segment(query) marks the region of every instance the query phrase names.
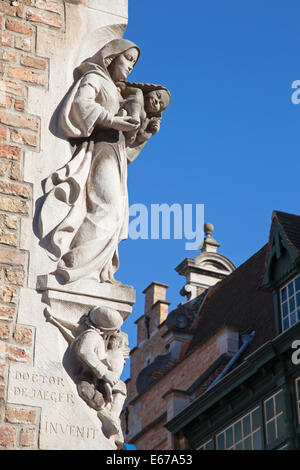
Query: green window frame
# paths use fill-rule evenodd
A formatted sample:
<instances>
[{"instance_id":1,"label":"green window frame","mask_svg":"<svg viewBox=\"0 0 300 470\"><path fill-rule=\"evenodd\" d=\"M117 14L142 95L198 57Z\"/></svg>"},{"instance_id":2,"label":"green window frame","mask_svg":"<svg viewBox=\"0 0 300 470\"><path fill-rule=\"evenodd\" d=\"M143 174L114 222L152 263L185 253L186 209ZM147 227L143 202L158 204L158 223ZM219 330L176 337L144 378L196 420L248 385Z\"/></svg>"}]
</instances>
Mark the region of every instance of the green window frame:
<instances>
[{"instance_id":1,"label":"green window frame","mask_svg":"<svg viewBox=\"0 0 300 470\"><path fill-rule=\"evenodd\" d=\"M258 450L262 449L263 441L261 421L261 417L260 406L257 406L250 411L239 418L216 435L216 448L219 450Z\"/></svg>"},{"instance_id":2,"label":"green window frame","mask_svg":"<svg viewBox=\"0 0 300 470\"><path fill-rule=\"evenodd\" d=\"M264 400L264 418L265 424L266 442L268 446L270 444L277 439L283 434L284 424L284 417L283 390L281 389L275 393Z\"/></svg>"},{"instance_id":3,"label":"green window frame","mask_svg":"<svg viewBox=\"0 0 300 470\"><path fill-rule=\"evenodd\" d=\"M282 332L293 326L296 322L300 321L300 275L298 275L288 282L282 287L280 289L280 304L281 320Z\"/></svg>"},{"instance_id":4,"label":"green window frame","mask_svg":"<svg viewBox=\"0 0 300 470\"><path fill-rule=\"evenodd\" d=\"M202 444L201 445L197 450L214 450L214 439L212 438L208 440Z\"/></svg>"},{"instance_id":5,"label":"green window frame","mask_svg":"<svg viewBox=\"0 0 300 470\"><path fill-rule=\"evenodd\" d=\"M296 396L297 408L298 418L298 422L300 425L300 377L299 377L295 379Z\"/></svg>"}]
</instances>

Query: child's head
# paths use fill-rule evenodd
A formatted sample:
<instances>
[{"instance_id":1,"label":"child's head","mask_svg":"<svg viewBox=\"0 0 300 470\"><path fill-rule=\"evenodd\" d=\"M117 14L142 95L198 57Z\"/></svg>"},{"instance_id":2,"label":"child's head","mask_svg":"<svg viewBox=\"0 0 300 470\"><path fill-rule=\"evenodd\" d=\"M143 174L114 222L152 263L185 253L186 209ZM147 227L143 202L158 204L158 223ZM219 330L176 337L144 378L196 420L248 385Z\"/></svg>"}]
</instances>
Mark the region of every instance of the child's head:
<instances>
[{"instance_id":1,"label":"child's head","mask_svg":"<svg viewBox=\"0 0 300 470\"><path fill-rule=\"evenodd\" d=\"M122 332L117 332L110 336L108 343L108 349L113 349L113 350L121 348L125 348L128 347L128 336L126 333Z\"/></svg>"},{"instance_id":2,"label":"child's head","mask_svg":"<svg viewBox=\"0 0 300 470\"><path fill-rule=\"evenodd\" d=\"M160 88L151 91L145 94L144 97L145 106L145 110L147 114L158 115L160 114L166 109L170 102L170 95L168 91L164 89Z\"/></svg>"}]
</instances>

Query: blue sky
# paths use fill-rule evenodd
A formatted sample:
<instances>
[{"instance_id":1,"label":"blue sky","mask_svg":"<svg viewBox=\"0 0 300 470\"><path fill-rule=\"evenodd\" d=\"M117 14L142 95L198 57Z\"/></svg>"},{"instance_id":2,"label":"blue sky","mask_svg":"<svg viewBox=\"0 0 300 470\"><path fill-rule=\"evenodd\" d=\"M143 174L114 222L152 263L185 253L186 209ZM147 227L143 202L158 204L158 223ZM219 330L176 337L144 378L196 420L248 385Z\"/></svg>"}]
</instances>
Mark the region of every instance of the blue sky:
<instances>
[{"instance_id":1,"label":"blue sky","mask_svg":"<svg viewBox=\"0 0 300 470\"><path fill-rule=\"evenodd\" d=\"M292 81L300 79L299 38L300 3L295 0L284 2L280 0L210 0L188 1L170 0L145 2L141 0L129 0L129 23L124 36L141 46L141 57L128 79L165 85L172 92L172 102L164 114L160 132L151 140L135 162L128 167L128 184L130 204L139 203L148 207L152 204L205 204L205 220L213 223L215 227L214 236L221 245L220 252L229 258L238 266L258 250L267 242L273 209L300 214L299 195L300 106L292 103ZM178 294L185 280L173 270L185 257L196 257L197 251L185 251L186 240L129 240L120 243L120 268L115 278L135 287L138 296L132 314L126 321L123 328L129 335L131 349L136 345L136 319L144 313L144 300L143 289L155 280L169 285L167 300L171 301L170 311L185 299ZM129 376L129 360L123 374L123 380Z\"/></svg>"}]
</instances>

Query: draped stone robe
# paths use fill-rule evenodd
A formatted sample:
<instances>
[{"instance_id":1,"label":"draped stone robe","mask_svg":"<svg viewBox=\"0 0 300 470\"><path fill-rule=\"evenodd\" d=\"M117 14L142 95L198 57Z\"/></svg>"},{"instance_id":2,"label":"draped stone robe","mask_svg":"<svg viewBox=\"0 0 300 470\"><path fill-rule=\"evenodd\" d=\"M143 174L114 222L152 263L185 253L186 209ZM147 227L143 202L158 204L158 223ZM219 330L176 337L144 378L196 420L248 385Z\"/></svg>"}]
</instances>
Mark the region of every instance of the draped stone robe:
<instances>
[{"instance_id":1,"label":"draped stone robe","mask_svg":"<svg viewBox=\"0 0 300 470\"><path fill-rule=\"evenodd\" d=\"M58 124L62 137L75 143L75 151L72 159L61 169L52 174L47 180L45 188L47 194L40 213L40 232L52 259L59 261L55 274L60 274L67 283L83 278L95 277L101 282L112 281L114 272L118 269L118 242L127 238L128 230L127 158L123 133L110 128L113 116L118 113L122 99L120 93L105 68L95 64L84 65L87 70L75 84L67 96L60 115Z\"/></svg>"}]
</instances>

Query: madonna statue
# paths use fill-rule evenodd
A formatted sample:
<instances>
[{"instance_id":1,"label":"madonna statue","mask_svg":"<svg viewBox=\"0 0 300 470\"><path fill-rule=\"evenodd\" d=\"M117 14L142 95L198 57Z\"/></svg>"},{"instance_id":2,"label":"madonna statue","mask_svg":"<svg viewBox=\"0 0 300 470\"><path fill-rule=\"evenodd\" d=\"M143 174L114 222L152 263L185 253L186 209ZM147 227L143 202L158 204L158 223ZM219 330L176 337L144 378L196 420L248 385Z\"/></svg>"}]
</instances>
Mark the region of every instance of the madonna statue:
<instances>
[{"instance_id":1,"label":"madonna statue","mask_svg":"<svg viewBox=\"0 0 300 470\"><path fill-rule=\"evenodd\" d=\"M127 163L137 156L145 142L138 137L141 121L137 112L130 115L121 104L131 102L133 110L143 106L143 87L139 88L138 84L132 84L128 92L126 79L138 60L140 52L138 47L130 41L123 39L114 39L105 45L96 55L84 62L75 70L76 78L72 87L65 97L57 117L57 127L59 135L71 144L73 151L72 159L62 168L54 173L45 181L45 197L39 216L40 237L51 259L58 262L55 273L65 284L82 279L95 279L101 282L115 283L114 276L119 264L118 251L119 242L127 238L129 216L127 186ZM152 87L149 108L156 108L156 118L146 119L148 128L142 132L150 136L159 130L159 118L169 102L169 95L166 89L157 96L156 86ZM130 139L126 139L126 134L130 135Z\"/></svg>"}]
</instances>

